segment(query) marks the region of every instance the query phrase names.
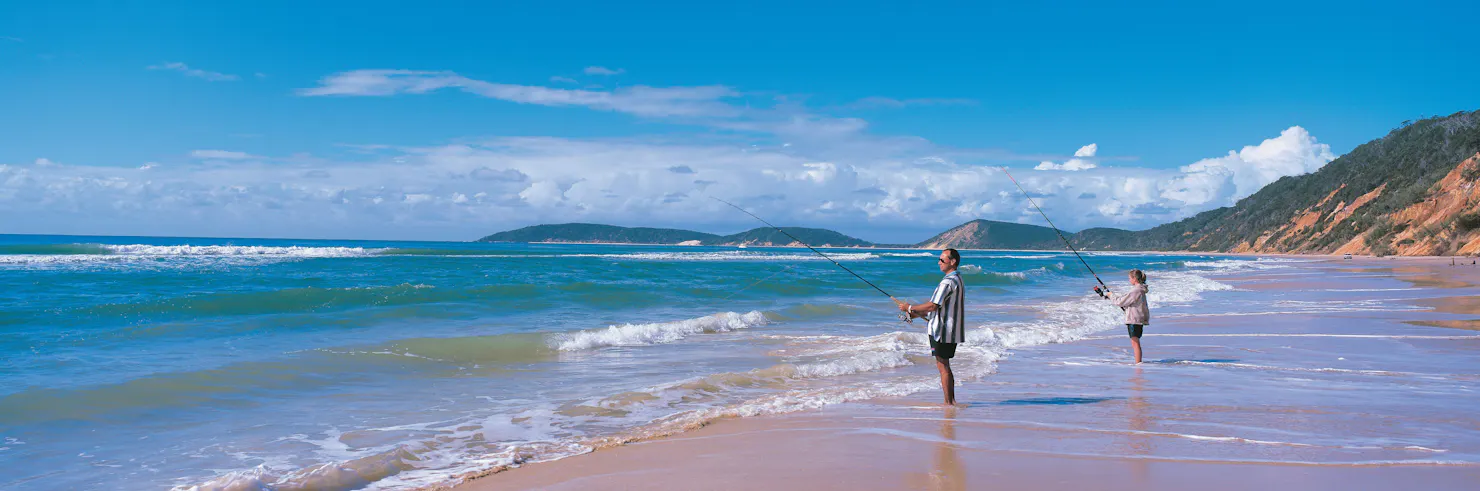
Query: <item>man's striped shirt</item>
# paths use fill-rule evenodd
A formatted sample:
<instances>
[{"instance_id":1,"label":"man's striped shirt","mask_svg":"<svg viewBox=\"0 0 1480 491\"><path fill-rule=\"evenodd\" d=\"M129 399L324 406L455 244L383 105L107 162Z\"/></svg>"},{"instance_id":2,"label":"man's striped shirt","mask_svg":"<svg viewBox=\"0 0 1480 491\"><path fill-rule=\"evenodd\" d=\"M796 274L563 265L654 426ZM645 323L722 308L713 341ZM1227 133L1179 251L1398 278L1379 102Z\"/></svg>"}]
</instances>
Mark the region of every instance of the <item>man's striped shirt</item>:
<instances>
[{"instance_id":1,"label":"man's striped shirt","mask_svg":"<svg viewBox=\"0 0 1480 491\"><path fill-rule=\"evenodd\" d=\"M964 297L964 285L958 271L952 271L943 278L931 298L931 302L937 305L937 309L929 314L929 334L936 342L947 343L960 343L965 342Z\"/></svg>"}]
</instances>

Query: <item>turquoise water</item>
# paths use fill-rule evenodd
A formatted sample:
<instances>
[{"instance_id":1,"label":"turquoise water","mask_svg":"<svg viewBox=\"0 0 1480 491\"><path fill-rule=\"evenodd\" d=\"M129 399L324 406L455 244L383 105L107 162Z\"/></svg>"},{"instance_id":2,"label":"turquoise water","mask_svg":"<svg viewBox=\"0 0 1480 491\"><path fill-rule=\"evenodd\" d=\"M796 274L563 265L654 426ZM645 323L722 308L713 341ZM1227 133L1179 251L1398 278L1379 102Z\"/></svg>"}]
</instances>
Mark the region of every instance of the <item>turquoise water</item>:
<instances>
[{"instance_id":1,"label":"turquoise water","mask_svg":"<svg viewBox=\"0 0 1480 491\"><path fill-rule=\"evenodd\" d=\"M921 327L896 320L889 300L806 249L101 237L0 236L0 371L0 487L12 489L281 489L400 489L434 484L496 466L565 457L616 441L676 432L716 418L799 411L847 401L880 399L937 389ZM1093 281L1072 255L1049 252L965 251L963 265L972 331L956 362L957 378L969 384L992 376L999 360L1017 350L1119 331L1118 313L1086 295ZM1152 275L1152 306L1160 316L1214 308L1232 313L1268 308L1268 299L1238 296L1217 274L1287 267L1281 260L1229 259L1188 255L1093 254L1089 259L1112 285L1124 284L1125 270L1138 266ZM825 252L896 296L918 300L928 295L939 277L932 251L845 249Z\"/></svg>"}]
</instances>

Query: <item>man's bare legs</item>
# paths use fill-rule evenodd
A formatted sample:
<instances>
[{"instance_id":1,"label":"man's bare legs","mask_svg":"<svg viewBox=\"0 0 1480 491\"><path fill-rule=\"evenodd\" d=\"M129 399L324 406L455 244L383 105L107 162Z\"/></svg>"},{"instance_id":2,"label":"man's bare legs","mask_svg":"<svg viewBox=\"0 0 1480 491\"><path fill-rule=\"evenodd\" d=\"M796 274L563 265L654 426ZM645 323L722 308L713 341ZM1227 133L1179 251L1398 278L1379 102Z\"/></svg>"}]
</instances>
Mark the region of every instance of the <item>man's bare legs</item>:
<instances>
[{"instance_id":1,"label":"man's bare legs","mask_svg":"<svg viewBox=\"0 0 1480 491\"><path fill-rule=\"evenodd\" d=\"M936 356L935 359L939 373L944 396L945 405L951 406L955 406L954 389L954 378L949 359Z\"/></svg>"},{"instance_id":2,"label":"man's bare legs","mask_svg":"<svg viewBox=\"0 0 1480 491\"><path fill-rule=\"evenodd\" d=\"M1136 337L1132 337L1131 340L1134 355L1134 359L1136 364L1140 364L1142 361L1142 351L1141 342L1140 338Z\"/></svg>"}]
</instances>

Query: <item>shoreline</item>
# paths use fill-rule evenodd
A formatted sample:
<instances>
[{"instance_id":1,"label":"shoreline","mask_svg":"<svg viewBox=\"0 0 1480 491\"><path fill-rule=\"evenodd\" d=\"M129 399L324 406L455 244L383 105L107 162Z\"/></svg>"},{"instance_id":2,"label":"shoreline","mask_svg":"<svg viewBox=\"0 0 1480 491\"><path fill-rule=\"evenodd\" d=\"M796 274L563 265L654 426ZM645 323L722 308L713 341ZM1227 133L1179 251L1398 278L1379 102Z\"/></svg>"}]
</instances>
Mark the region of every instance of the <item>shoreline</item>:
<instances>
[{"instance_id":1,"label":"shoreline","mask_svg":"<svg viewBox=\"0 0 1480 491\"><path fill-rule=\"evenodd\" d=\"M1178 489L1195 486L1206 489L1247 489L1297 480L1303 489L1342 489L1420 484L1427 489L1458 489L1480 480L1480 462L1446 460L1444 451L1430 458L1346 460L1331 461L1268 458L1264 449L1216 458L1192 458L1151 454L1118 456L1062 450L999 449L996 442L1016 442L1025 447L1043 444L1036 435L1047 429L993 420L1006 404L992 387L1006 382L995 377L1030 377L1012 356L1004 361L997 375L957 386L962 401L973 401L960 410L939 407L931 390L900 398L857 400L793 413L718 418L684 430L611 443L573 457L501 467L462 477L456 485L427 488L460 491L527 489L643 488L666 483L687 483L710 489L850 487L861 489L967 489L966 481L988 482L1014 489ZM1480 283L1480 270L1455 268L1429 261L1443 256L1325 259L1363 269L1387 270L1390 278L1438 289L1468 288ZM1128 443L1114 443L1108 448L1159 448L1173 445L1155 442L1176 437L1174 432L1154 430L1161 417L1131 415ZM1480 315L1480 305L1450 295L1414 303L1428 306L1411 317L1433 314ZM1160 321L1157 330L1236 329L1242 324L1214 319ZM1041 347L1037 351L1079 351L1104 342L1115 350L1119 337L1112 335ZM1480 322L1416 320L1402 327L1464 333L1467 328L1442 324ZM1252 272L1219 281L1262 283L1272 281ZM1150 334L1153 351L1169 350L1177 336L1158 339ZM1131 396L1126 410L1134 414L1146 394ZM1126 404L1108 395L1083 404ZM1204 424L1218 425L1222 416L1206 414ZM1226 253L1230 256L1276 257L1280 255ZM1308 443L1273 443L1301 448ZM1408 456L1401 448L1383 452ZM1312 322L1322 323L1326 316L1315 314ZM933 465L921 458L934 454ZM1143 368L1133 367L1138 380ZM1174 386L1159 390L1185 390Z\"/></svg>"}]
</instances>

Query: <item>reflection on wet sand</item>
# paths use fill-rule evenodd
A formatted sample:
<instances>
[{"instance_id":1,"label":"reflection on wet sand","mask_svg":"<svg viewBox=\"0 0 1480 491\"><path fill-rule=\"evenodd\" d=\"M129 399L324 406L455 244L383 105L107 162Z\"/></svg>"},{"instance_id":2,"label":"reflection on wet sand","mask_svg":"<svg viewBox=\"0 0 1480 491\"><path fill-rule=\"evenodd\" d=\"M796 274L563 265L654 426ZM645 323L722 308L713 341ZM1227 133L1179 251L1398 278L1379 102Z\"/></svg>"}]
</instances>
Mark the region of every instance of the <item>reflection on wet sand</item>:
<instances>
[{"instance_id":1,"label":"reflection on wet sand","mask_svg":"<svg viewBox=\"0 0 1480 491\"><path fill-rule=\"evenodd\" d=\"M1128 426L1131 431L1128 442L1128 452L1132 455L1144 456L1152 453L1152 441L1149 436L1149 427L1148 406L1143 393L1145 381L1143 375L1143 369L1137 365L1129 381L1131 390L1126 407L1128 411ZM1138 482L1146 482L1149 477L1148 461L1144 459L1136 459L1133 464L1133 474Z\"/></svg>"},{"instance_id":2,"label":"reflection on wet sand","mask_svg":"<svg viewBox=\"0 0 1480 491\"><path fill-rule=\"evenodd\" d=\"M1480 296L1452 296L1448 297L1421 299L1417 300L1413 303L1430 308L1439 313L1467 315L1480 315ZM1404 324L1434 327L1469 330L1480 330L1480 319L1453 319L1437 320L1426 319L1422 320L1404 320Z\"/></svg>"},{"instance_id":3,"label":"reflection on wet sand","mask_svg":"<svg viewBox=\"0 0 1480 491\"><path fill-rule=\"evenodd\" d=\"M934 490L966 490L965 473L955 442L955 420L957 413L957 407L946 407L940 426L940 432L941 440L936 446L933 462L933 469L930 474L929 489Z\"/></svg>"}]
</instances>

